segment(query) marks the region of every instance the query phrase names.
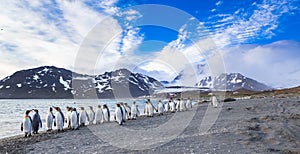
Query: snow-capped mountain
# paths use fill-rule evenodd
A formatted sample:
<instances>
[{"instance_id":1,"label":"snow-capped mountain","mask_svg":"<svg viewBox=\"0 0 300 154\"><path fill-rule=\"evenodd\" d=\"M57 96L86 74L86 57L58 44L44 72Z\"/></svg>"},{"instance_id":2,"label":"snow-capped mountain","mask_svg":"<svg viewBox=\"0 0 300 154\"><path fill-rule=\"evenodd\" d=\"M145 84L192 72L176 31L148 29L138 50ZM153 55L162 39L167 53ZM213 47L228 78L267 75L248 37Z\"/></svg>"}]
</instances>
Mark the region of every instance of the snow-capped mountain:
<instances>
[{"instance_id":1,"label":"snow-capped mountain","mask_svg":"<svg viewBox=\"0 0 300 154\"><path fill-rule=\"evenodd\" d=\"M199 63L195 63L187 66L181 71L178 74L172 81L161 81L161 82L165 87L176 86L194 86L195 84L196 83L203 78L209 75L209 68L207 64L203 62Z\"/></svg>"},{"instance_id":2,"label":"snow-capped mountain","mask_svg":"<svg viewBox=\"0 0 300 154\"><path fill-rule=\"evenodd\" d=\"M0 98L75 98L99 98L130 97L137 97L152 94L156 90L164 87L159 82L152 78L141 74L131 72L125 69L122 69L111 72L107 72L103 74L95 76L85 75L79 74L65 69L52 66L45 66L37 68L19 71L10 76L7 77L0 81Z\"/></svg>"},{"instance_id":3,"label":"snow-capped mountain","mask_svg":"<svg viewBox=\"0 0 300 154\"><path fill-rule=\"evenodd\" d=\"M214 79L210 76L206 77L201 80L195 85L198 87L204 87L219 90L235 91L236 90L243 89L253 91L261 91L268 90L272 89L272 88L264 84L250 78L248 78L239 73L224 73L216 77L214 77Z\"/></svg>"}]
</instances>

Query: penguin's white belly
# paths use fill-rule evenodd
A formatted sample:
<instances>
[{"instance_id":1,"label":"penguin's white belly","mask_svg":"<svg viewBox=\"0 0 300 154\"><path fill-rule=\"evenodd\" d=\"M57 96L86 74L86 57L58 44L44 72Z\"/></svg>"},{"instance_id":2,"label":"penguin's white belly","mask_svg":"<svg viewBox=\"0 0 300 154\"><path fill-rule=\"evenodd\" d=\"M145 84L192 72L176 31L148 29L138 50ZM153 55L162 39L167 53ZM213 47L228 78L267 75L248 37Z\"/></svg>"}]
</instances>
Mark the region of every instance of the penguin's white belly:
<instances>
[{"instance_id":1,"label":"penguin's white belly","mask_svg":"<svg viewBox=\"0 0 300 154\"><path fill-rule=\"evenodd\" d=\"M25 118L23 121L23 132L26 133L31 133L32 129L32 124L29 118Z\"/></svg>"},{"instance_id":2,"label":"penguin's white belly","mask_svg":"<svg viewBox=\"0 0 300 154\"><path fill-rule=\"evenodd\" d=\"M123 119L123 115L122 114L121 109L117 109L115 113L115 117L117 122L119 123L117 124L122 124Z\"/></svg>"},{"instance_id":3,"label":"penguin's white belly","mask_svg":"<svg viewBox=\"0 0 300 154\"><path fill-rule=\"evenodd\" d=\"M91 124L94 120L94 116L95 116L93 112L90 112L89 115L89 121Z\"/></svg>"},{"instance_id":4,"label":"penguin's white belly","mask_svg":"<svg viewBox=\"0 0 300 154\"><path fill-rule=\"evenodd\" d=\"M214 107L217 107L218 105L218 101L216 97L214 95L212 98L212 103Z\"/></svg>"},{"instance_id":5,"label":"penguin's white belly","mask_svg":"<svg viewBox=\"0 0 300 154\"><path fill-rule=\"evenodd\" d=\"M188 101L186 103L186 107L187 109L191 109L192 108L191 103L192 102Z\"/></svg>"},{"instance_id":6,"label":"penguin's white belly","mask_svg":"<svg viewBox=\"0 0 300 154\"><path fill-rule=\"evenodd\" d=\"M170 111L173 111L171 112L175 111L175 104L174 103L170 103Z\"/></svg>"},{"instance_id":7,"label":"penguin's white belly","mask_svg":"<svg viewBox=\"0 0 300 154\"><path fill-rule=\"evenodd\" d=\"M131 116L133 117L137 115L137 111L136 106L132 106L131 109Z\"/></svg>"},{"instance_id":8,"label":"penguin's white belly","mask_svg":"<svg viewBox=\"0 0 300 154\"><path fill-rule=\"evenodd\" d=\"M163 107L161 103L159 103L158 106L158 113L162 113L163 111Z\"/></svg>"},{"instance_id":9,"label":"penguin's white belly","mask_svg":"<svg viewBox=\"0 0 300 154\"><path fill-rule=\"evenodd\" d=\"M77 114L75 111L71 113L71 126L73 129L77 129L78 127L78 119Z\"/></svg>"},{"instance_id":10,"label":"penguin's white belly","mask_svg":"<svg viewBox=\"0 0 300 154\"><path fill-rule=\"evenodd\" d=\"M107 118L109 118L107 109L103 109L103 121L109 121L109 119Z\"/></svg>"},{"instance_id":11,"label":"penguin's white belly","mask_svg":"<svg viewBox=\"0 0 300 154\"><path fill-rule=\"evenodd\" d=\"M57 129L58 129L62 130L63 128L63 120L61 115L58 111L56 114L56 121Z\"/></svg>"},{"instance_id":12,"label":"penguin's white belly","mask_svg":"<svg viewBox=\"0 0 300 154\"><path fill-rule=\"evenodd\" d=\"M154 111L152 105L148 105L148 112L151 117L154 113Z\"/></svg>"},{"instance_id":13,"label":"penguin's white belly","mask_svg":"<svg viewBox=\"0 0 300 154\"><path fill-rule=\"evenodd\" d=\"M95 122L97 123L101 123L102 117L102 113L103 115L102 110L98 110L96 111Z\"/></svg>"},{"instance_id":14,"label":"penguin's white belly","mask_svg":"<svg viewBox=\"0 0 300 154\"><path fill-rule=\"evenodd\" d=\"M87 116L85 112L81 112L79 115L79 125L87 123L86 122L86 120Z\"/></svg>"},{"instance_id":15,"label":"penguin's white belly","mask_svg":"<svg viewBox=\"0 0 300 154\"><path fill-rule=\"evenodd\" d=\"M165 104L165 111L168 112L169 110L169 104L167 104L169 103Z\"/></svg>"},{"instance_id":16,"label":"penguin's white belly","mask_svg":"<svg viewBox=\"0 0 300 154\"><path fill-rule=\"evenodd\" d=\"M180 102L180 111L184 111L185 109L185 104L182 100L182 102Z\"/></svg>"},{"instance_id":17,"label":"penguin's white belly","mask_svg":"<svg viewBox=\"0 0 300 154\"><path fill-rule=\"evenodd\" d=\"M48 129L52 129L53 120L53 116L50 114L48 114L46 120L46 126Z\"/></svg>"},{"instance_id":18,"label":"penguin's white belly","mask_svg":"<svg viewBox=\"0 0 300 154\"><path fill-rule=\"evenodd\" d=\"M69 124L71 120L71 112L69 110L66 115L67 124Z\"/></svg>"}]
</instances>

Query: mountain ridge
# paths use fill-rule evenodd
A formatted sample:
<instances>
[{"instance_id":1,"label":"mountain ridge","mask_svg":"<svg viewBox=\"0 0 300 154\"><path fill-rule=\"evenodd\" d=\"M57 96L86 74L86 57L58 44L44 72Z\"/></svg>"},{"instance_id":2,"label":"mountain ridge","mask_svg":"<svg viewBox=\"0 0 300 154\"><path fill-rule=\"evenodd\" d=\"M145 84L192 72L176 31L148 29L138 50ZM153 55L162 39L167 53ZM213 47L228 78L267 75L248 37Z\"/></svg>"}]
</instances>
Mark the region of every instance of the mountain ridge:
<instances>
[{"instance_id":1,"label":"mountain ridge","mask_svg":"<svg viewBox=\"0 0 300 154\"><path fill-rule=\"evenodd\" d=\"M158 81L151 77L141 74L132 72L124 68L109 72L97 75L85 75L73 72L69 70L52 66L42 66L40 67L18 71L0 81L0 98L47 98L60 99L83 98L114 98L118 97L123 98L136 97L148 95L152 94L157 89L164 88Z\"/></svg>"},{"instance_id":2,"label":"mountain ridge","mask_svg":"<svg viewBox=\"0 0 300 154\"><path fill-rule=\"evenodd\" d=\"M273 89L273 88L268 86L253 79L245 76L240 73L223 73L218 76L213 78L211 77L213 76L208 76L204 78L197 83L196 82L195 86L200 87L204 87L218 90L235 91L241 89L243 89L253 91L264 91Z\"/></svg>"}]
</instances>

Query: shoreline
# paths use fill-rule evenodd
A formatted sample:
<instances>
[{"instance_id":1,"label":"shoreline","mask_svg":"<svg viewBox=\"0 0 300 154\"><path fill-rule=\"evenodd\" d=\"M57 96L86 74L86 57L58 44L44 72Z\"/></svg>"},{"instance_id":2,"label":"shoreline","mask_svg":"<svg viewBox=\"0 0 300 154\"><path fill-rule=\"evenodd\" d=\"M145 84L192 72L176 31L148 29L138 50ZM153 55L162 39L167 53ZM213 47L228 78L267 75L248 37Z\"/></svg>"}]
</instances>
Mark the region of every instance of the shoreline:
<instances>
[{"instance_id":1,"label":"shoreline","mask_svg":"<svg viewBox=\"0 0 300 154\"><path fill-rule=\"evenodd\" d=\"M23 135L19 135L0 139L0 153L40 153L46 151L50 153L83 153L120 153L124 152L137 153L164 153L168 152L193 153L210 153L214 152L219 153L250 153L254 152L259 153L269 153L273 152L280 153L300 153L300 136L298 132L300 132L300 101L296 98L259 98L261 99L238 100L234 102L227 102L223 104L220 115L217 120L208 132L203 133L199 133L199 128L202 118L206 111L208 103L198 105L193 108L196 112L192 120L183 132L170 141L149 149L143 149L139 150L119 148L100 138L96 135L99 135L92 130L98 129L102 132L117 132L120 128L124 129L139 130L150 130L153 128L157 128L176 116L170 113L161 116L147 117L140 117L136 120L129 120L124 125L120 126L113 122L83 127L78 130L67 130L59 134L54 130L50 132L39 132L39 135L34 134L29 138L23 138ZM186 112L178 112L176 115L183 118L194 111L188 111ZM135 143L141 143L145 139L156 140L150 136L143 139L138 137ZM108 128L112 128L109 130L104 130ZM118 136L114 139L118 140Z\"/></svg>"}]
</instances>

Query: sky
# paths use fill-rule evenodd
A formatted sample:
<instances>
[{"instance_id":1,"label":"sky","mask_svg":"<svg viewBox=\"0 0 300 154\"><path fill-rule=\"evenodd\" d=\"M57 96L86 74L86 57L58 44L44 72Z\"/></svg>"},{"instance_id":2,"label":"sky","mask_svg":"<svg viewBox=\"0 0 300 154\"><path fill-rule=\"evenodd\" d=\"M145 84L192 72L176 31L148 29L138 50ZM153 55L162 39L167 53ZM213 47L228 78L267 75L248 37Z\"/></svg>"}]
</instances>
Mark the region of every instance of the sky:
<instances>
[{"instance_id":1,"label":"sky","mask_svg":"<svg viewBox=\"0 0 300 154\"><path fill-rule=\"evenodd\" d=\"M286 88L300 85L300 31L299 8L300 0L247 0L241 1L219 0L206 1L192 0L103 0L99 1L85 0L65 0L19 1L0 1L0 79L8 76L19 70L33 68L47 65L61 67L80 73L89 74L98 74L117 69L124 68L151 76L159 80L171 81L179 74L183 74L182 83L188 85L193 85L203 77L212 74L224 72L237 72L275 88Z\"/></svg>"}]
</instances>

